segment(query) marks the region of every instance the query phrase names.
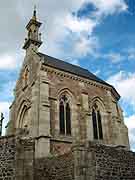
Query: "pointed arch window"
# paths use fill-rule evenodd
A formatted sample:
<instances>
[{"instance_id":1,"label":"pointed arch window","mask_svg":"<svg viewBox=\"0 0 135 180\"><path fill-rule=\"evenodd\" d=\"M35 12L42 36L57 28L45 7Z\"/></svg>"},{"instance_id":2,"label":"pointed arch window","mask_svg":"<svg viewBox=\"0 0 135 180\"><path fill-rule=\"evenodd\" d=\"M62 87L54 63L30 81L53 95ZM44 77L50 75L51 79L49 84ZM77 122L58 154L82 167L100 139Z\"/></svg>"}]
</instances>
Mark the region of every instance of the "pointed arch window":
<instances>
[{"instance_id":1,"label":"pointed arch window","mask_svg":"<svg viewBox=\"0 0 135 180\"><path fill-rule=\"evenodd\" d=\"M94 104L92 111L92 115L93 127L93 133L94 139L98 140L102 140L103 138L102 124L102 120L100 111L97 105L98 104Z\"/></svg>"},{"instance_id":2,"label":"pointed arch window","mask_svg":"<svg viewBox=\"0 0 135 180\"><path fill-rule=\"evenodd\" d=\"M70 107L69 100L66 95L64 95L60 98L59 107L59 120L60 134L67 135L71 135L71 111Z\"/></svg>"},{"instance_id":3,"label":"pointed arch window","mask_svg":"<svg viewBox=\"0 0 135 180\"><path fill-rule=\"evenodd\" d=\"M28 110L27 106L24 106L21 112L20 121L19 127L22 128L26 127L27 125L28 127Z\"/></svg>"}]
</instances>

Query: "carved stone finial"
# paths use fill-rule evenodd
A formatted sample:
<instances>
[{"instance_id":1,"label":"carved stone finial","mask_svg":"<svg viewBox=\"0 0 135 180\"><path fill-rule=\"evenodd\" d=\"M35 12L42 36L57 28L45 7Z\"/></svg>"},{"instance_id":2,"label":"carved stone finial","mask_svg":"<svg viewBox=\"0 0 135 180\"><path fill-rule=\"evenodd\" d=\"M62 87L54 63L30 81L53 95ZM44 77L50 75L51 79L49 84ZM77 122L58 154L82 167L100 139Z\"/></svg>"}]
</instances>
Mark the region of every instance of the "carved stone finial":
<instances>
[{"instance_id":1,"label":"carved stone finial","mask_svg":"<svg viewBox=\"0 0 135 180\"><path fill-rule=\"evenodd\" d=\"M33 18L35 21L36 19L36 5L34 5Z\"/></svg>"}]
</instances>

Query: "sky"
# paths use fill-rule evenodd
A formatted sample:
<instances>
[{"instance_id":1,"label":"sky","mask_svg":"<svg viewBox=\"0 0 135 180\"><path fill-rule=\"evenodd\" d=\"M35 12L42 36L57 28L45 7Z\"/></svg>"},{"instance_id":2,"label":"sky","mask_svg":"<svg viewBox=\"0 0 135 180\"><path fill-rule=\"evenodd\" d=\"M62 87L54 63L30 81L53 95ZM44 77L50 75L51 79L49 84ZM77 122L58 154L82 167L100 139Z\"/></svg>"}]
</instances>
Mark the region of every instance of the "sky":
<instances>
[{"instance_id":1,"label":"sky","mask_svg":"<svg viewBox=\"0 0 135 180\"><path fill-rule=\"evenodd\" d=\"M62 59L73 64L86 68L115 87L121 96L120 104L123 110L125 122L129 129L129 134L131 147L135 152L135 0L58 0L11 0L13 1L5 0L1 2L0 9L0 112L4 113L5 118L3 128L9 120L9 111L8 109L13 99L13 91L25 55L25 51L22 48L26 35L26 31L25 27L32 15L34 5L37 6L38 19L43 23L41 28L43 43L40 51L51 56Z\"/></svg>"}]
</instances>

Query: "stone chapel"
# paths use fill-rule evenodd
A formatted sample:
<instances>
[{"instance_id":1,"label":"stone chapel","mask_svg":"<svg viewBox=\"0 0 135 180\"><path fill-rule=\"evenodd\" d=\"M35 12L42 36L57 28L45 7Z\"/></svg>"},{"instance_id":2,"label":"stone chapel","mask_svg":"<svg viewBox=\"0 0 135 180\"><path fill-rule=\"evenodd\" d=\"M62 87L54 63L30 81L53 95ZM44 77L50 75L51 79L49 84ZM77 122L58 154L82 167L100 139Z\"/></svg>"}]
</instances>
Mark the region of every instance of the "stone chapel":
<instances>
[{"instance_id":1,"label":"stone chapel","mask_svg":"<svg viewBox=\"0 0 135 180\"><path fill-rule=\"evenodd\" d=\"M14 94L14 100L10 108L10 119L7 130L7 135L14 134L34 138L35 140L35 153L36 157L44 157L50 154L54 154L58 155L66 153L71 150L72 145L78 142L95 142L101 144L113 146L119 145L129 149L128 130L124 123L123 114L122 110L118 102L120 98L120 96L114 87L97 77L86 69L80 67L55 58L42 53L38 50L42 43L41 37L41 33L39 33L39 29L42 23L38 21L35 9L33 15L26 27L28 33L24 43L23 48L26 52L24 60L18 80L16 83Z\"/></svg>"}]
</instances>

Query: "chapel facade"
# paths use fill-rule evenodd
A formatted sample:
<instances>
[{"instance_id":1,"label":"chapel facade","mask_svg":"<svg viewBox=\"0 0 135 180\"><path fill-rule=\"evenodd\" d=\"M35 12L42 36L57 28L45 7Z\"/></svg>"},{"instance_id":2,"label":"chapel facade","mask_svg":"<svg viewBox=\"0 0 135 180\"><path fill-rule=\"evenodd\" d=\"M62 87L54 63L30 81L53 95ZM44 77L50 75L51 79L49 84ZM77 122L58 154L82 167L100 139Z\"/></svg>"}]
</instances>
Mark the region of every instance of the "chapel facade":
<instances>
[{"instance_id":1,"label":"chapel facade","mask_svg":"<svg viewBox=\"0 0 135 180\"><path fill-rule=\"evenodd\" d=\"M10 109L10 119L7 130L8 135L12 134L35 138L35 149L36 157L43 157L52 154L63 154L71 150L72 145L78 142L83 142L94 141L101 144L117 146L118 145L125 146L128 150L129 148L128 130L124 123L123 114L122 110L118 103L120 96L114 87L97 77L89 71L78 66L76 66L41 53L38 50L42 43L40 30L41 23L37 20L36 13L35 9L33 15L26 27L28 32L27 37L25 40L23 48L26 52L24 60L18 80L14 91L15 97Z\"/></svg>"}]
</instances>

